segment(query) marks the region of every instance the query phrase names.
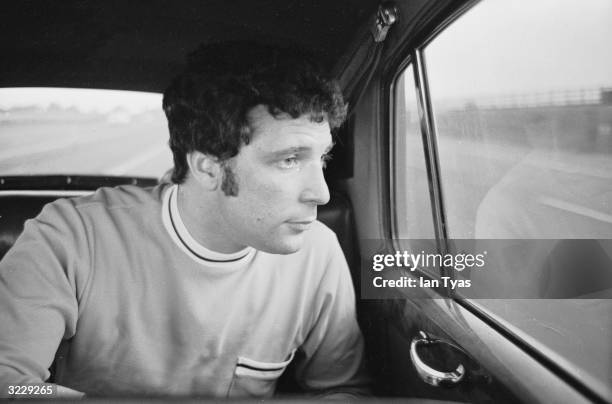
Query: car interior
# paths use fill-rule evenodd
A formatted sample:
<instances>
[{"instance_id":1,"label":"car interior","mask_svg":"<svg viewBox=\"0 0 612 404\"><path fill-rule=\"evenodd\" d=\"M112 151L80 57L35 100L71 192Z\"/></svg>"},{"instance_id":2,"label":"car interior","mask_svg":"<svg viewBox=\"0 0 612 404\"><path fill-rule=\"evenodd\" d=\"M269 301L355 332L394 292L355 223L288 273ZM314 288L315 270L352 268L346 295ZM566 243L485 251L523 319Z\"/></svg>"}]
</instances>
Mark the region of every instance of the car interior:
<instances>
[{"instance_id":1,"label":"car interior","mask_svg":"<svg viewBox=\"0 0 612 404\"><path fill-rule=\"evenodd\" d=\"M461 67L461 39L442 41L469 31L453 30L464 18L493 27L498 16L533 15L532 24L563 7L544 0L510 7L501 0L395 0L261 0L211 1L26 0L4 3L2 13L6 22L0 41L0 88L34 87L100 89L161 93L182 67L187 54L201 43L246 39L269 44L298 45L312 51L340 83L349 105L348 121L334 134L333 159L324 171L331 193L330 203L319 207L318 218L335 232L347 259L356 291L359 322L366 341L367 366L373 379L373 399L489 403L612 402L612 271L610 266L612 230L612 158L612 60L603 58L601 64L608 72L594 96L586 90L558 98L552 90L532 100L480 98L473 104L462 101L445 113L446 104L436 103L444 71L452 78L465 74L465 80L458 80L456 94L485 82L504 83L503 73L489 78L470 65ZM391 253L408 248L450 250L454 239L587 239L609 240L582 248L591 258L588 264L573 258L572 266L587 264L588 280L579 286L577 277L561 277L552 260L547 261L547 272L533 280L481 278L489 293L470 300L443 283L422 289L420 295L368 295L364 284L370 281L368 268L373 253ZM64 173L4 174L0 157L0 260L22 232L25 220L35 217L45 204L61 197L80 196L103 186L155 186L169 167L162 167L157 176ZM520 214L505 205L525 193L536 194L539 205L564 217L531 222L537 231L528 235L506 229L521 222ZM572 177L566 181L583 186L568 196L545 187L571 190L560 174L524 188L501 189L512 182L509 174L520 175L522 161L537 169L526 176L535 183L544 163ZM540 150L556 150L565 144L564 127L584 132L592 149L549 159ZM526 151L533 127L554 132L554 143ZM279 382L279 391L296 399L301 397L290 367ZM508 51L498 64L512 66L508 78L520 71L532 76L524 59L516 63ZM0 132L10 127L10 111L0 104ZM501 15L478 16L490 3L505 9ZM487 188L470 187L468 176L482 174ZM497 46L494 30L475 35ZM513 39L523 44L533 40L516 29ZM534 285L535 293L511 294L526 284ZM612 8L606 4L600 14L611 25ZM427 279L439 279L448 269L424 273ZM517 210L537 213L523 198ZM465 272L459 278L479 282L478 274ZM568 226L547 230L546 223L564 223ZM532 253L528 245L520 245L523 257ZM603 41L610 28L603 28L596 34ZM496 215L508 217L508 223L495 222ZM562 48L545 57L559 56L568 49ZM452 53L450 61L440 58L443 51ZM552 75L552 61L543 75ZM478 248L474 240L465 249Z\"/></svg>"}]
</instances>

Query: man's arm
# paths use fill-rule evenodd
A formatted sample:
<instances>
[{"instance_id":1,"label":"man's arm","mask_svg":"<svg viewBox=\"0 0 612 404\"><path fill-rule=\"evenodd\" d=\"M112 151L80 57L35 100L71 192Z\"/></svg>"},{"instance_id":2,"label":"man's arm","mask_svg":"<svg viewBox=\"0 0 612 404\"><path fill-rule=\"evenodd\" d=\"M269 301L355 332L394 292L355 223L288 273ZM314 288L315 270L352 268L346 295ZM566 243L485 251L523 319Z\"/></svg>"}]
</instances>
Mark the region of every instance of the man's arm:
<instances>
[{"instance_id":1,"label":"man's arm","mask_svg":"<svg viewBox=\"0 0 612 404\"><path fill-rule=\"evenodd\" d=\"M37 218L26 222L24 231L15 244L0 263L0 370L0 397L8 396L8 386L42 383L49 378L49 369L61 340L69 338L75 334L78 315L78 298L77 291L85 282L81 268L89 265L88 244L81 218L71 202L63 200L46 206ZM59 387L58 394L69 392L69 389Z\"/></svg>"},{"instance_id":2,"label":"man's arm","mask_svg":"<svg viewBox=\"0 0 612 404\"><path fill-rule=\"evenodd\" d=\"M298 381L306 391L316 391L326 398L352 398L369 394L369 378L364 366L364 347L363 338L356 319L354 288L348 266L338 242L334 237L335 243L317 294L317 302L320 309L314 326L301 348L305 357L297 367L296 376Z\"/></svg>"}]
</instances>

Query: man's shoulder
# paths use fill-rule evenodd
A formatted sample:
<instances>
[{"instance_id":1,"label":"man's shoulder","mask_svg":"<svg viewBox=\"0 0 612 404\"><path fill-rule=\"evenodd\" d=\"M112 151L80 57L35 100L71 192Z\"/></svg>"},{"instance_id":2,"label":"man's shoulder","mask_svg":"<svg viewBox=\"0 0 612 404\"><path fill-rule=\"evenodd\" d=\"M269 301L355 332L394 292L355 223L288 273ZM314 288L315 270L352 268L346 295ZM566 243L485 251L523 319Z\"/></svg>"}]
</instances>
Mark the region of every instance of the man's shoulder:
<instances>
[{"instance_id":1,"label":"man's shoulder","mask_svg":"<svg viewBox=\"0 0 612 404\"><path fill-rule=\"evenodd\" d=\"M132 206L154 203L161 203L161 199L163 192L168 184L145 188L132 185L126 185L114 187L103 187L98 189L92 194L71 199L72 204L78 209L83 209L90 206L100 206L108 209L121 208L128 208Z\"/></svg>"},{"instance_id":2,"label":"man's shoulder","mask_svg":"<svg viewBox=\"0 0 612 404\"><path fill-rule=\"evenodd\" d=\"M109 187L103 187L90 194L82 196L70 198L60 198L45 205L40 213L36 218L38 222L55 222L58 220L68 221L81 220L85 217L95 217L103 212L108 213L119 210L129 210L144 213L148 210L147 207L158 210L165 187L159 186L144 188L136 186L128 185L127 186Z\"/></svg>"}]
</instances>

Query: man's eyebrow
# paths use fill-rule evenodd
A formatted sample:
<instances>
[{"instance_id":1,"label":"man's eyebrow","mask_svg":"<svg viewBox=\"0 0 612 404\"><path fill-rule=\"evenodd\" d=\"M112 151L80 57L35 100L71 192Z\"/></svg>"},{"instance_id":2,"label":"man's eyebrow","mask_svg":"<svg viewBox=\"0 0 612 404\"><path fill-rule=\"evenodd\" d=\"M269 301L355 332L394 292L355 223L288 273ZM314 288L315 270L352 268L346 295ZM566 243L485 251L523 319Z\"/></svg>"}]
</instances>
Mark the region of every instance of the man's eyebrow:
<instances>
[{"instance_id":1,"label":"man's eyebrow","mask_svg":"<svg viewBox=\"0 0 612 404\"><path fill-rule=\"evenodd\" d=\"M303 146L291 146L293 147L289 147L282 149L272 151L271 154L276 155L282 155L302 152L305 151L313 149L311 147Z\"/></svg>"},{"instance_id":2,"label":"man's eyebrow","mask_svg":"<svg viewBox=\"0 0 612 404\"><path fill-rule=\"evenodd\" d=\"M306 151L312 150L312 146L291 146L293 147L289 147L282 149L273 151L271 154L276 155L281 155L293 153L298 153ZM331 149L335 146L335 142L331 142L326 148L324 152L324 154L325 154L329 153Z\"/></svg>"}]
</instances>

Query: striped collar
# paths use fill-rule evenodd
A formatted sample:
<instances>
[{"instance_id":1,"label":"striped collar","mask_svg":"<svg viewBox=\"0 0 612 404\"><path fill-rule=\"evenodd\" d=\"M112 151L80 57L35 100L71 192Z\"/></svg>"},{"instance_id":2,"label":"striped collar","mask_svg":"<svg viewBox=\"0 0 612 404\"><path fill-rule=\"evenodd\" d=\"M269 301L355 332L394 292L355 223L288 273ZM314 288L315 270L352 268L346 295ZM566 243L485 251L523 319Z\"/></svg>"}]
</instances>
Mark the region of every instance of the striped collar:
<instances>
[{"instance_id":1,"label":"striped collar","mask_svg":"<svg viewBox=\"0 0 612 404\"><path fill-rule=\"evenodd\" d=\"M165 189L162 200L162 220L165 227L173 241L188 255L197 262L203 265L227 268L230 267L241 266L250 260L255 253L255 249L251 247L247 247L237 252L228 254L216 252L207 248L195 240L189 232L184 223L180 215L178 207L178 186L175 184Z\"/></svg>"}]
</instances>

